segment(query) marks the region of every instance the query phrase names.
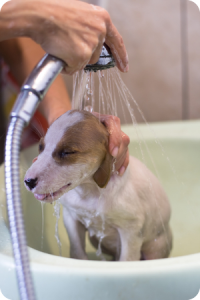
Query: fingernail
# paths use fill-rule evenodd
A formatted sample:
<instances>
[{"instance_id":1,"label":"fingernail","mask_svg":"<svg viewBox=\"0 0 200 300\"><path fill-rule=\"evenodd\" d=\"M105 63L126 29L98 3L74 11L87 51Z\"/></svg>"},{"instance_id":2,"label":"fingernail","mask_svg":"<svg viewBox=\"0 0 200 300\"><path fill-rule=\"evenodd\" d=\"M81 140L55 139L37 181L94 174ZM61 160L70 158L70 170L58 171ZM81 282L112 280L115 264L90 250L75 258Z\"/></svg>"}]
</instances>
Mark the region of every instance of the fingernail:
<instances>
[{"instance_id":1,"label":"fingernail","mask_svg":"<svg viewBox=\"0 0 200 300\"><path fill-rule=\"evenodd\" d=\"M125 171L125 167L123 166L122 166L119 171L119 176L122 176L123 175Z\"/></svg>"},{"instance_id":2,"label":"fingernail","mask_svg":"<svg viewBox=\"0 0 200 300\"><path fill-rule=\"evenodd\" d=\"M124 70L124 72L128 72L129 70L129 66L128 63Z\"/></svg>"},{"instance_id":3,"label":"fingernail","mask_svg":"<svg viewBox=\"0 0 200 300\"><path fill-rule=\"evenodd\" d=\"M116 158L118 154L119 148L117 147L115 147L112 152L112 156Z\"/></svg>"}]
</instances>

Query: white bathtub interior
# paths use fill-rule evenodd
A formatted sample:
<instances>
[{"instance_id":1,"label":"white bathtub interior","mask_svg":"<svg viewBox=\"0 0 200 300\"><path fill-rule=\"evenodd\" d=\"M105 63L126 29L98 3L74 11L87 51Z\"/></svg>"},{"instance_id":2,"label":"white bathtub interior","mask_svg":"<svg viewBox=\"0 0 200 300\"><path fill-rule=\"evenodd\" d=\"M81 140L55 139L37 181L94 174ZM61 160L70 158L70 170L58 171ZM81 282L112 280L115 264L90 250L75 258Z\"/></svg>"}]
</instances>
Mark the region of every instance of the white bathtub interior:
<instances>
[{"instance_id":1,"label":"white bathtub interior","mask_svg":"<svg viewBox=\"0 0 200 300\"><path fill-rule=\"evenodd\" d=\"M151 270L152 281L155 285L160 273L164 279L163 285L166 289L163 299L168 299L171 294L173 300L177 299L182 291L176 288L169 295L168 287L177 272L178 283L182 279L184 283L185 273L193 279L185 295L194 297L198 286L198 280L192 277L200 273L200 229L200 157L200 122L196 121L189 122L159 123L150 126L139 125L137 131L131 126L124 126L123 130L130 136L131 141L129 149L131 154L140 158L153 172L157 173L169 197L172 209L171 224L173 235L173 248L170 258L166 259L148 262L129 262L125 263L109 262L96 262L92 261L86 262L68 259L69 255L69 240L62 219L62 212L59 221L59 235L62 246L62 257L59 257L59 247L55 235L55 229L56 219L54 211L54 204L44 204L43 218L41 203L36 200L31 193L26 190L23 184L23 175L37 153L37 145L22 152L20 165L21 171L21 189L25 223L28 245L30 249L32 268L38 269L34 276L36 282L36 286L40 285L36 276L50 276L51 272L55 272L55 291L58 273L54 269L66 266L71 270L72 286L73 282L74 267L79 274L87 274L89 267L91 274L96 272L95 268L100 268L103 277L108 275L109 269L121 273L124 279L128 275L135 277L139 271L138 279L143 272L143 279L139 281L138 285L131 285L131 293L127 287L127 293L122 287L124 298L108 292L108 296L104 293L104 299L133 299L134 288L137 292L137 299L144 299L145 293L153 296L148 299L161 299L158 293L152 298L155 293L149 289L141 286L146 282L147 287L148 272ZM6 218L6 211L4 181L4 165L0 169L0 188L1 192L0 203L1 218L0 231L0 259L8 259L7 265L10 271L14 271L9 233L5 223ZM95 254L95 250L87 240L86 249L90 260L98 260ZM65 299L76 300L82 295L83 299L92 299L93 291L87 298L80 288L80 296L78 292L71 292L72 298ZM9 296L9 289L6 283L2 283L3 289ZM42 286L38 293L40 297L46 297L46 291L42 291ZM64 299L64 291L60 288L60 299ZM1 260L0 261L0 275L1 273ZM79 281L79 275L75 278ZM102 284L102 276L99 280ZM118 288L120 284L116 282ZM77 289L75 285L72 289ZM171 271L173 275L169 276ZM70 285L70 281L66 285Z\"/></svg>"}]
</instances>

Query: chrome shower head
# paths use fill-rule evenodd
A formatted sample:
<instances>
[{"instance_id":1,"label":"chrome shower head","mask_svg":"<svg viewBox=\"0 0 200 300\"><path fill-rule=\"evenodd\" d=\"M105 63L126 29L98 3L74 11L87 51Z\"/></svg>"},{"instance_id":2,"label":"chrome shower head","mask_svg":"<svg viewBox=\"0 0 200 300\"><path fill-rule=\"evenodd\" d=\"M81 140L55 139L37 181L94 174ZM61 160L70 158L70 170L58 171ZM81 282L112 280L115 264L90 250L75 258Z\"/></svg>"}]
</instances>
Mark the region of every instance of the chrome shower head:
<instances>
[{"instance_id":1,"label":"chrome shower head","mask_svg":"<svg viewBox=\"0 0 200 300\"><path fill-rule=\"evenodd\" d=\"M88 64L84 69L85 72L97 72L99 70L103 70L111 68L115 66L115 61L108 46L105 44L104 43L98 62L94 64Z\"/></svg>"}]
</instances>

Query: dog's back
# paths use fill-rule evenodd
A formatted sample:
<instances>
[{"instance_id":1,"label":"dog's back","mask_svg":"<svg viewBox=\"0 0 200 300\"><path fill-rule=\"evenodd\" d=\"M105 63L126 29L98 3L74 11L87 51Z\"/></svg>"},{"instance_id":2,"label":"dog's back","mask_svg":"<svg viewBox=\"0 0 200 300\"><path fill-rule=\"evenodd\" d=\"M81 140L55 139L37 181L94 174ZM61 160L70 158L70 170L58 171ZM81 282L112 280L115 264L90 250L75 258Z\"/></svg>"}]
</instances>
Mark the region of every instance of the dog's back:
<instances>
[{"instance_id":1,"label":"dog's back","mask_svg":"<svg viewBox=\"0 0 200 300\"><path fill-rule=\"evenodd\" d=\"M172 246L172 238L171 231L169 227L170 211L170 206L166 195L157 178L147 169L145 165L131 155L129 165L124 175L120 178L117 174L112 175L107 185L104 189L99 189L95 183L89 182L79 186L69 192L62 197L62 203L64 207L64 218L66 227L70 226L68 220L66 221L70 214L87 229L92 243L97 249L100 243L102 251L113 255L116 260L139 260L141 257L147 259L152 259L168 257Z\"/></svg>"}]
</instances>

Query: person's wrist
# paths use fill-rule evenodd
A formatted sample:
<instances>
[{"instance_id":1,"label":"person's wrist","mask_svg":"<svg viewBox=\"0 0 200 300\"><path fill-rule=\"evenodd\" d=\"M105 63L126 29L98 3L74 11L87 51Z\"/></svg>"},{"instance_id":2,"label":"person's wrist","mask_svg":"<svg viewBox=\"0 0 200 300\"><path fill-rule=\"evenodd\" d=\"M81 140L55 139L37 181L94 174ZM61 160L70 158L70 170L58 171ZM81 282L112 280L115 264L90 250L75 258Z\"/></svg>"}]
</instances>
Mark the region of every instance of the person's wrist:
<instances>
[{"instance_id":1,"label":"person's wrist","mask_svg":"<svg viewBox=\"0 0 200 300\"><path fill-rule=\"evenodd\" d=\"M41 29L40 24L46 18L40 15L37 5L37 2L33 1L26 1L17 0L13 1L9 1L4 4L0 12L1 16L1 20L5 25L4 36L0 39L8 39L18 37L29 37L33 39L37 32L38 38L41 33Z\"/></svg>"},{"instance_id":2,"label":"person's wrist","mask_svg":"<svg viewBox=\"0 0 200 300\"><path fill-rule=\"evenodd\" d=\"M25 7L26 5L24 4L24 8L21 4L20 1L7 1L3 6L1 10L0 17L1 15L1 22L3 22L4 28L3 32L1 32L1 35L6 35L1 37L2 40L7 39L9 39L21 36L28 36L28 32L26 24L28 24L28 17L25 12L26 8Z\"/></svg>"}]
</instances>

